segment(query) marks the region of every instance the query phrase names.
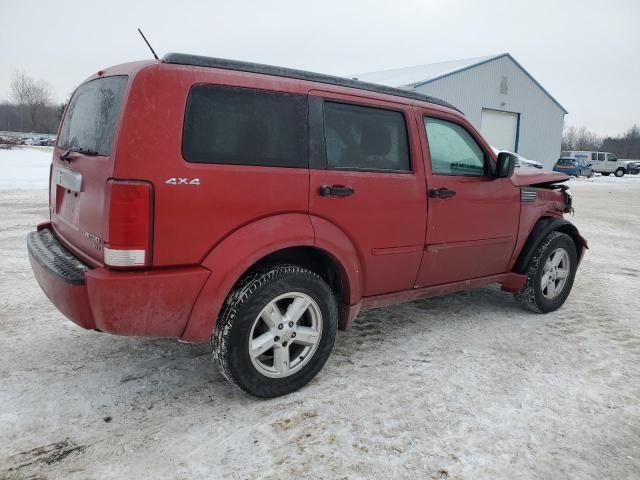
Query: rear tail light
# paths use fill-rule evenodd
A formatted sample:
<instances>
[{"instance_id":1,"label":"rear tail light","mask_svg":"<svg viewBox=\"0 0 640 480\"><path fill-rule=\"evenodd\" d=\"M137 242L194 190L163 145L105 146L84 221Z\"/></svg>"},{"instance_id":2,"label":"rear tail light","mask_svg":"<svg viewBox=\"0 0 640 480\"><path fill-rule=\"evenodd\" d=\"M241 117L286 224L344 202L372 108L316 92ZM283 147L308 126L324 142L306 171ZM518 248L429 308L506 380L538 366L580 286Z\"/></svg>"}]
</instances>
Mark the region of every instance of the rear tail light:
<instances>
[{"instance_id":1,"label":"rear tail light","mask_svg":"<svg viewBox=\"0 0 640 480\"><path fill-rule=\"evenodd\" d=\"M118 180L109 180L107 184L105 205L107 209L105 217L104 240L104 263L109 266L116 267L144 267L150 265L151 261L152 235L152 207L153 189L151 183L140 181Z\"/></svg>"}]
</instances>

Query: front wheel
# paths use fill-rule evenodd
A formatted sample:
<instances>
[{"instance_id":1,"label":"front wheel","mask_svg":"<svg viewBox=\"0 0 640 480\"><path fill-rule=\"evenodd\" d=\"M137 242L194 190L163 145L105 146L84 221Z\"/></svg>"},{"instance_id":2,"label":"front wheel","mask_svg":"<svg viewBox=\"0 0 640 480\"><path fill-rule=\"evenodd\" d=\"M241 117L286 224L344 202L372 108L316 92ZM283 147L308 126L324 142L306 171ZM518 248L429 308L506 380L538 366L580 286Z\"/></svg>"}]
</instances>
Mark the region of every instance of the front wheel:
<instances>
[{"instance_id":1,"label":"front wheel","mask_svg":"<svg viewBox=\"0 0 640 480\"><path fill-rule=\"evenodd\" d=\"M625 170L621 168L620 168L615 171L615 175L616 177L620 177L624 176L625 172Z\"/></svg>"},{"instance_id":2,"label":"front wheel","mask_svg":"<svg viewBox=\"0 0 640 480\"><path fill-rule=\"evenodd\" d=\"M311 271L294 265L277 265L259 269L245 276L228 297L212 337L213 355L220 371L231 383L249 394L265 398L275 397L293 392L308 383L320 370L330 355L335 339L337 324L337 306L334 294L324 280Z\"/></svg>"},{"instance_id":3,"label":"front wheel","mask_svg":"<svg viewBox=\"0 0 640 480\"><path fill-rule=\"evenodd\" d=\"M537 249L528 266L526 274L527 278L526 284L516 296L517 300L526 308L537 313L548 313L561 307L567 299L573 284L577 267L577 252L572 239L568 235L554 231L548 235Z\"/></svg>"}]
</instances>

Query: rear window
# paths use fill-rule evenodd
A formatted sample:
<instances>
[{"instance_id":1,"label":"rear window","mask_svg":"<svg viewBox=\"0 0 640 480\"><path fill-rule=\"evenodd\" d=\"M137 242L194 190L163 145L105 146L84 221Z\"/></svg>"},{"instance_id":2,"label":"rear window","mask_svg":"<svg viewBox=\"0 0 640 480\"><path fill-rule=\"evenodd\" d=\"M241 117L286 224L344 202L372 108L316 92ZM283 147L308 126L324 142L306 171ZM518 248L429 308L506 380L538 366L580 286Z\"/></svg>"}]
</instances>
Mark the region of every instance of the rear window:
<instances>
[{"instance_id":1,"label":"rear window","mask_svg":"<svg viewBox=\"0 0 640 480\"><path fill-rule=\"evenodd\" d=\"M102 155L109 155L111 151L113 138L128 76L113 76L94 80L81 85L75 92L69 104L61 130L58 145L61 148Z\"/></svg>"},{"instance_id":2,"label":"rear window","mask_svg":"<svg viewBox=\"0 0 640 480\"><path fill-rule=\"evenodd\" d=\"M560 159L558 162L559 165L566 166L570 166L574 165L574 161L571 159Z\"/></svg>"},{"instance_id":3,"label":"rear window","mask_svg":"<svg viewBox=\"0 0 640 480\"><path fill-rule=\"evenodd\" d=\"M187 102L183 135L183 156L188 162L205 163L306 168L308 164L307 104L306 95L270 92L244 88L224 87L213 85L198 85L191 88Z\"/></svg>"}]
</instances>

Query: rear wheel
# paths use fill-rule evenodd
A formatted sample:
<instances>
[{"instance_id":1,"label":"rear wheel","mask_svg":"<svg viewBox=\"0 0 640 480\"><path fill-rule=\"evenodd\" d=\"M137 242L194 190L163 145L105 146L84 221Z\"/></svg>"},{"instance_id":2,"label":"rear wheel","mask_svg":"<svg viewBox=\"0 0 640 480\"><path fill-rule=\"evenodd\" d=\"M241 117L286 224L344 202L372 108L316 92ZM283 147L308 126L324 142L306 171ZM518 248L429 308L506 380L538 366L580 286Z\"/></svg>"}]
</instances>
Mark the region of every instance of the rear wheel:
<instances>
[{"instance_id":1,"label":"rear wheel","mask_svg":"<svg viewBox=\"0 0 640 480\"><path fill-rule=\"evenodd\" d=\"M615 172L615 175L616 177L620 177L624 176L625 172L626 171L622 168L618 168Z\"/></svg>"},{"instance_id":2,"label":"rear wheel","mask_svg":"<svg viewBox=\"0 0 640 480\"><path fill-rule=\"evenodd\" d=\"M548 313L561 307L566 300L571 290L574 281L577 265L577 255L575 246L572 239L568 235L558 232L551 232L537 249L528 266L526 274L527 278L526 284L516 296L517 300L526 308L537 313Z\"/></svg>"},{"instance_id":3,"label":"rear wheel","mask_svg":"<svg viewBox=\"0 0 640 480\"><path fill-rule=\"evenodd\" d=\"M335 298L329 286L316 274L306 269L292 265L278 265L254 271L242 279L227 299L212 336L213 354L219 369L230 382L245 392L259 397L270 398L293 392L308 383L321 369L329 356L333 346L337 327L337 307Z\"/></svg>"}]
</instances>

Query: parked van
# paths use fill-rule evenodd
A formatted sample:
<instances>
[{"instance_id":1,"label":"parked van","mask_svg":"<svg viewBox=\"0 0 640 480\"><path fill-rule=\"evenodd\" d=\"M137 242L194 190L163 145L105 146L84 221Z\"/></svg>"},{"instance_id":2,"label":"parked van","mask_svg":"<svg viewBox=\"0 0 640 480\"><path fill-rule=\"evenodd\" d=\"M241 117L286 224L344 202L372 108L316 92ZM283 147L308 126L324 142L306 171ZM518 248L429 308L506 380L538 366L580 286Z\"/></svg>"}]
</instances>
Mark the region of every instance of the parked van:
<instances>
[{"instance_id":1,"label":"parked van","mask_svg":"<svg viewBox=\"0 0 640 480\"><path fill-rule=\"evenodd\" d=\"M37 281L54 305L80 327L123 335L174 337L187 342L211 342L219 369L234 385L258 397L274 397L300 388L319 372L332 350L337 329L346 330L360 311L497 283L532 311L545 313L558 309L568 297L586 242L562 214L573 210L564 174L524 168L514 175L515 157L507 152L495 153L468 120L449 103L415 93L346 79L276 67L182 54L168 54L160 61L135 62L104 69L81 84L71 98L61 124L50 173L50 219L27 236L28 253Z\"/></svg>"},{"instance_id":2,"label":"parked van","mask_svg":"<svg viewBox=\"0 0 640 480\"><path fill-rule=\"evenodd\" d=\"M593 171L600 173L605 176L607 176L613 173L617 177L622 177L625 173L629 173L628 168L630 161L620 160L613 154L609 152L583 151L563 151L561 154L561 158L569 158L582 160L592 167Z\"/></svg>"}]
</instances>

